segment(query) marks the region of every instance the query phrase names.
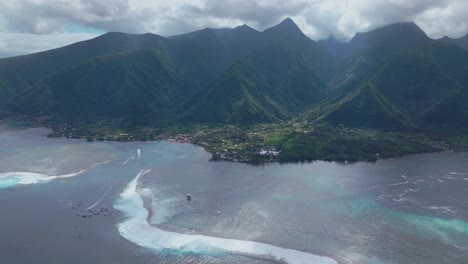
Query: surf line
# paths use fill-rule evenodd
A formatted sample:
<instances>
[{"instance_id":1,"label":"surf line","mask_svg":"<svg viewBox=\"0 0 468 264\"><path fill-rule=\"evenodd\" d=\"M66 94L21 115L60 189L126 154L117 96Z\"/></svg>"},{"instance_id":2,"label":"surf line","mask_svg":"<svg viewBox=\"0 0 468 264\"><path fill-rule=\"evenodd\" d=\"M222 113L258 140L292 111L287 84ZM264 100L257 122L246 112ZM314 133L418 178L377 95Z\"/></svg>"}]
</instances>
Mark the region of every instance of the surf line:
<instances>
[{"instance_id":1,"label":"surf line","mask_svg":"<svg viewBox=\"0 0 468 264\"><path fill-rule=\"evenodd\" d=\"M50 175L32 172L10 172L0 173L0 180L8 178L17 178L18 182L14 185L28 185L33 184L44 183L49 182L53 180L64 179L74 177L84 173L89 170L98 166L100 166L111 162L111 160L105 160L107 161L100 162L89 166L88 168L79 170L79 171L72 173L60 175Z\"/></svg>"},{"instance_id":2,"label":"surf line","mask_svg":"<svg viewBox=\"0 0 468 264\"><path fill-rule=\"evenodd\" d=\"M200 253L206 252L207 247L212 249L224 251L231 254L241 254L256 255L260 257L277 260L281 260L290 264L339 264L333 258L313 254L263 243L251 241L213 237L201 235L182 234L173 232L165 231L149 224L147 220L149 213L145 207L144 202L138 191L138 182L141 177L151 171L149 170L143 170L138 173L136 177L129 182L114 207L125 214L128 218L117 225L120 235L131 242L142 247L157 250L162 250L166 249L180 251L189 250L192 252L197 251Z\"/></svg>"}]
</instances>

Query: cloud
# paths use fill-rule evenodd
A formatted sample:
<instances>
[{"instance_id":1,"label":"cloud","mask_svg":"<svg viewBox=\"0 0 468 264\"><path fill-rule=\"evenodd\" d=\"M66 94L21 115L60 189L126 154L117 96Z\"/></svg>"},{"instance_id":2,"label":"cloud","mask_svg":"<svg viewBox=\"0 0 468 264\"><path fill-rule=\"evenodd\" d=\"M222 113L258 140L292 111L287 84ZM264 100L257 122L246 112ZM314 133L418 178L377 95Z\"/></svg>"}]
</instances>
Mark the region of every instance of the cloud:
<instances>
[{"instance_id":1,"label":"cloud","mask_svg":"<svg viewBox=\"0 0 468 264\"><path fill-rule=\"evenodd\" d=\"M21 33L46 34L64 31L67 26L72 25L79 25L85 27L98 28L107 31L113 30L128 31L133 31L148 21L151 16L146 9L134 9L132 5L132 1L124 0L101 1L97 0L17 0L13 1L5 0L0 0L0 12L3 17L4 28Z\"/></svg>"},{"instance_id":2,"label":"cloud","mask_svg":"<svg viewBox=\"0 0 468 264\"><path fill-rule=\"evenodd\" d=\"M130 33L140 33L151 32L166 36L178 34L206 27L233 27L245 23L262 30L279 22L286 17L291 17L309 37L316 40L325 38L330 34L347 39L351 38L356 32L366 31L396 22L415 21L430 37L437 38L444 36L459 37L465 35L468 31L468 6L465 0L300 0L259 0L253 1L239 0L73 0L0 0L0 35L11 34L24 34L26 40L33 35L49 35L62 39L68 37L72 40L77 36L68 33L79 31L90 34L102 31L118 31ZM37 46L48 47L46 43ZM7 41L3 40L3 46Z\"/></svg>"},{"instance_id":3,"label":"cloud","mask_svg":"<svg viewBox=\"0 0 468 264\"><path fill-rule=\"evenodd\" d=\"M36 34L14 33L0 33L0 58L33 53L64 46L80 41L87 40L99 35L95 33L64 33L42 34L43 35Z\"/></svg>"},{"instance_id":4,"label":"cloud","mask_svg":"<svg viewBox=\"0 0 468 264\"><path fill-rule=\"evenodd\" d=\"M304 10L298 19L301 21L306 33L308 32L316 38L323 38L331 33L338 37L351 38L357 32L361 32L368 31L383 26L398 22L408 22L412 21L421 24L429 17L424 18L420 15L428 10L432 10L449 7L458 0L355 0L350 1L332 0L326 1L317 1ZM443 32L434 32L433 37L438 37ZM435 17L429 18L433 20ZM452 32L446 32L451 34Z\"/></svg>"},{"instance_id":5,"label":"cloud","mask_svg":"<svg viewBox=\"0 0 468 264\"><path fill-rule=\"evenodd\" d=\"M298 1L270 0L248 1L229 0L223 1L210 0L208 1L204 1L204 4L199 7L195 6L190 6L187 10L192 12L192 14L201 17L207 17L219 19L232 19L239 20L260 28L264 28L273 24L285 18L285 17L294 16L298 14L309 5L310 1Z\"/></svg>"}]
</instances>

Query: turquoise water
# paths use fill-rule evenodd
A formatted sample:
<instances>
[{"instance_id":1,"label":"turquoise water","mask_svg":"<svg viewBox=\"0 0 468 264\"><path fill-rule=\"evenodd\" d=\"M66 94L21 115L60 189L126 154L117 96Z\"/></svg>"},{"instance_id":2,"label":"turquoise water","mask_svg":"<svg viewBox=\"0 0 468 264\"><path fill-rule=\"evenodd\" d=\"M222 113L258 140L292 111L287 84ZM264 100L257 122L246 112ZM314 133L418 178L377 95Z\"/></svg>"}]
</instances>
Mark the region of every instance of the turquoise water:
<instances>
[{"instance_id":1,"label":"turquoise water","mask_svg":"<svg viewBox=\"0 0 468 264\"><path fill-rule=\"evenodd\" d=\"M468 255L468 166L466 153L448 153L417 155L374 163L343 164L324 162L305 164L269 165L258 167L243 164L208 162L210 155L200 148L192 145L164 142L126 143L105 142L89 143L78 140L50 139L43 137L47 130L26 125L18 126L10 124L0 124L0 210L10 212L0 220L0 255L6 256L7 263L29 263L34 260L50 263L63 263L64 259L76 258L75 251L85 252L78 257L92 263L270 263L282 259L290 263L464 263ZM89 209L98 211L102 206L113 212L107 216L80 217ZM194 200L187 202L186 193L191 193ZM38 215L41 223L54 223L38 227ZM25 246L27 250L19 252L18 248ZM34 237L42 237L41 241L35 242Z\"/></svg>"},{"instance_id":2,"label":"turquoise water","mask_svg":"<svg viewBox=\"0 0 468 264\"><path fill-rule=\"evenodd\" d=\"M16 177L6 177L4 178L0 178L0 189L4 189L15 186L20 182L20 179Z\"/></svg>"}]
</instances>

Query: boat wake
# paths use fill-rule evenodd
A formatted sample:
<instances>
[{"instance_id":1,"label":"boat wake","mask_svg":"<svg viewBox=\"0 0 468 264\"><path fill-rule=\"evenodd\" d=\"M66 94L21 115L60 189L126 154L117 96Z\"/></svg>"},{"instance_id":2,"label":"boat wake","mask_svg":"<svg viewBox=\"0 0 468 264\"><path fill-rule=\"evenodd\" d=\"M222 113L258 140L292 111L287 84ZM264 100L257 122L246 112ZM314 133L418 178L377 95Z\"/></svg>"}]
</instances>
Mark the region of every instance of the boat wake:
<instances>
[{"instance_id":1,"label":"boat wake","mask_svg":"<svg viewBox=\"0 0 468 264\"><path fill-rule=\"evenodd\" d=\"M93 204L89 206L86 210L88 210L88 211L99 205L105 198L112 189L112 186L110 186L107 190L101 197L99 200L98 200Z\"/></svg>"},{"instance_id":2,"label":"boat wake","mask_svg":"<svg viewBox=\"0 0 468 264\"><path fill-rule=\"evenodd\" d=\"M337 261L331 258L294 250L257 242L213 237L201 235L191 235L165 231L149 224L148 219L149 212L144 206L144 202L138 188L138 182L141 177L151 171L149 170L143 170L138 173L136 177L129 182L114 207L125 214L127 218L124 222L118 224L118 230L123 237L139 246L155 250L171 250L201 254L209 254L217 252L225 252L230 254L253 255L267 259L282 261L292 264L337 264Z\"/></svg>"}]
</instances>

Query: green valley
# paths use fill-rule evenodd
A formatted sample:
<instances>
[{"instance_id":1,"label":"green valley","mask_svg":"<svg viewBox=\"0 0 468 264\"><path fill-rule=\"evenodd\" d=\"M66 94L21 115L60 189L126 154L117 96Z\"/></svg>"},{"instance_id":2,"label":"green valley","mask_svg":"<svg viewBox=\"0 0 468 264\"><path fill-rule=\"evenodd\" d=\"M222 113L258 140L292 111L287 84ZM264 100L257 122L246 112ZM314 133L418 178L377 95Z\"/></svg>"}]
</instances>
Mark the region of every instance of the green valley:
<instances>
[{"instance_id":1,"label":"green valley","mask_svg":"<svg viewBox=\"0 0 468 264\"><path fill-rule=\"evenodd\" d=\"M324 160L349 161L370 161L413 153L445 150L463 143L468 127L468 52L463 45L464 40L431 39L414 23L398 23L358 34L347 43L340 43L332 37L325 41L316 42L309 39L289 17L278 25L263 31L258 31L246 25L231 29L206 29L167 38L152 34L135 35L115 32L54 50L0 60L0 117L39 121L52 129L51 137L84 138L88 140L155 140L162 139L193 143L204 147L213 154L213 159L255 163Z\"/></svg>"}]
</instances>

